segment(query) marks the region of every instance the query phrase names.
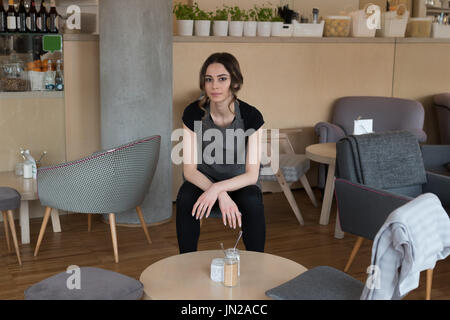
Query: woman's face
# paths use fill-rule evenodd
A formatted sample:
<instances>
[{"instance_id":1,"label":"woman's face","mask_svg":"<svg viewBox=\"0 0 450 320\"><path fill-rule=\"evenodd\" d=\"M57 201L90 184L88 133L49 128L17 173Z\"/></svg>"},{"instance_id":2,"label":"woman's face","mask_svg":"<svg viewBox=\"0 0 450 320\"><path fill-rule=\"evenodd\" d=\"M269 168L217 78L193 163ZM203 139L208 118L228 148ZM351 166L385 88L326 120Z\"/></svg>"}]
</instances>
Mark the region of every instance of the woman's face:
<instances>
[{"instance_id":1,"label":"woman's face","mask_svg":"<svg viewBox=\"0 0 450 320\"><path fill-rule=\"evenodd\" d=\"M219 63L213 63L208 66L206 70L205 79L205 91L207 95L211 102L219 103L225 101L230 98L232 94L230 88L231 82L231 78L229 73L223 65Z\"/></svg>"}]
</instances>

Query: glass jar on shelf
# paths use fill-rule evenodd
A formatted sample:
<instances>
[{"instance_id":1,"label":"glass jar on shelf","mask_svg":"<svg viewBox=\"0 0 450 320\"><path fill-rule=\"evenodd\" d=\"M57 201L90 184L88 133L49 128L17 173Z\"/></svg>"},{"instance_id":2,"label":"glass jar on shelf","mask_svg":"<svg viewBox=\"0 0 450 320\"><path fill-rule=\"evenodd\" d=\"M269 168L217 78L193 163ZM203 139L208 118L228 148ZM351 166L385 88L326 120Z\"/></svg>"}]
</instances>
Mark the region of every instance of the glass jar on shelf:
<instances>
[{"instance_id":1,"label":"glass jar on shelf","mask_svg":"<svg viewBox=\"0 0 450 320\"><path fill-rule=\"evenodd\" d=\"M13 52L8 60L2 65L1 70L1 76L0 83L2 91L13 92L30 91L30 82L28 77L28 73L25 69L25 65L23 61L18 58L17 53Z\"/></svg>"}]
</instances>

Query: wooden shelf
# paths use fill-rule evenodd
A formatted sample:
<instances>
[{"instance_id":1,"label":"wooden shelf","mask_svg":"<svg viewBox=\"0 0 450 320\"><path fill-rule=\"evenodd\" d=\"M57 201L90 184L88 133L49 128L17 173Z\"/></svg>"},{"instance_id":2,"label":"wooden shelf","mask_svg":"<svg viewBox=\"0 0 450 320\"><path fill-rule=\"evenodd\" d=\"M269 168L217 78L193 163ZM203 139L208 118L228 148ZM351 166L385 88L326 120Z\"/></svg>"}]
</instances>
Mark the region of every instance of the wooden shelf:
<instances>
[{"instance_id":1,"label":"wooden shelf","mask_svg":"<svg viewBox=\"0 0 450 320\"><path fill-rule=\"evenodd\" d=\"M206 37L192 36L173 36L173 42L176 43L249 43L271 43L275 44L298 43L360 43L364 44L371 43L384 43L388 44L393 43L403 43L407 42L416 43L449 43L450 39L419 38L396 38L374 37L370 38L360 37L323 37L319 38L305 37L222 37L210 36Z\"/></svg>"},{"instance_id":2,"label":"wooden shelf","mask_svg":"<svg viewBox=\"0 0 450 320\"><path fill-rule=\"evenodd\" d=\"M446 13L450 13L450 8L445 8L430 6L426 6L426 11L428 15L428 13L435 14L440 14L442 12Z\"/></svg>"},{"instance_id":3,"label":"wooden shelf","mask_svg":"<svg viewBox=\"0 0 450 320\"><path fill-rule=\"evenodd\" d=\"M0 99L25 99L44 98L64 98L64 91L27 91L25 92L0 92Z\"/></svg>"}]
</instances>

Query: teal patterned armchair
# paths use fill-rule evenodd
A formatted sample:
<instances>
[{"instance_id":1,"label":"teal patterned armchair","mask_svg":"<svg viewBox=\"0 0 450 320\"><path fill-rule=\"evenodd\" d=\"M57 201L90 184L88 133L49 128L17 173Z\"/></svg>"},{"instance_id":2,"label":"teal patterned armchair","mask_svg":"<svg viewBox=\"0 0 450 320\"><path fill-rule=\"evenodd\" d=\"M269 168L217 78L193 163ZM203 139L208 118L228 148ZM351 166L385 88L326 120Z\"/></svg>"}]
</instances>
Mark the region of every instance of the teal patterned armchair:
<instances>
[{"instance_id":1,"label":"teal patterned armchair","mask_svg":"<svg viewBox=\"0 0 450 320\"><path fill-rule=\"evenodd\" d=\"M73 212L89 214L89 230L91 214L109 214L109 218L116 264L118 260L118 254L115 221L115 214L135 208L138 214L147 239L151 245L151 240L144 220L140 206L144 200L153 179L159 157L161 136L157 135L137 140L108 150L97 152L87 157L73 161L39 169L37 178L38 192L41 203L46 208L34 255L37 256L52 208Z\"/></svg>"}]
</instances>

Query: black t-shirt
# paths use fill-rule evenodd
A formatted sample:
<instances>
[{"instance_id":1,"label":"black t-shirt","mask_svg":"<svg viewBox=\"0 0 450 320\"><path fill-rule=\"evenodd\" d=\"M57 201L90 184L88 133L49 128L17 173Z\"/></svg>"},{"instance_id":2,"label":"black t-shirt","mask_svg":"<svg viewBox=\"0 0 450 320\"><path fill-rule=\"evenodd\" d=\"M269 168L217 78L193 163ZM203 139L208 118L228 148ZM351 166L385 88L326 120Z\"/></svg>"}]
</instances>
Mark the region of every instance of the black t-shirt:
<instances>
[{"instance_id":1,"label":"black t-shirt","mask_svg":"<svg viewBox=\"0 0 450 320\"><path fill-rule=\"evenodd\" d=\"M241 115L244 121L245 131L249 129L253 129L256 131L264 124L264 120L262 115L259 110L243 101L238 99ZM194 131L194 121L201 121L205 114L205 113L198 105L199 101L197 100L186 107L183 113L182 120L185 125L191 130Z\"/></svg>"}]
</instances>

